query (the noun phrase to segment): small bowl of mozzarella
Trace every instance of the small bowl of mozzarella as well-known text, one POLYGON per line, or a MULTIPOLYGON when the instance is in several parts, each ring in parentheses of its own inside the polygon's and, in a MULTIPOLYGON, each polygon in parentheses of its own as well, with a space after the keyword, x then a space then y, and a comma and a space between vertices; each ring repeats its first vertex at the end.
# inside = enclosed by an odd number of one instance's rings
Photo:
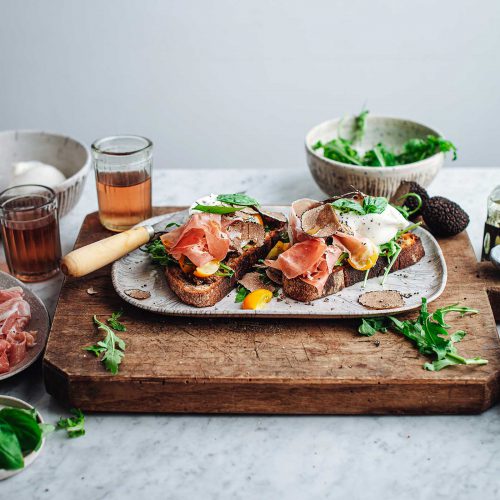
POLYGON ((79 200, 82 194, 86 178, 91 168, 91 160, 89 148, 84 144, 72 138, 62 135, 38 131, 20 130, 0 132, 0 192, 9 187, 26 184, 39 184, 52 188, 57 194, 59 213, 60 218, 72 210, 79 200))

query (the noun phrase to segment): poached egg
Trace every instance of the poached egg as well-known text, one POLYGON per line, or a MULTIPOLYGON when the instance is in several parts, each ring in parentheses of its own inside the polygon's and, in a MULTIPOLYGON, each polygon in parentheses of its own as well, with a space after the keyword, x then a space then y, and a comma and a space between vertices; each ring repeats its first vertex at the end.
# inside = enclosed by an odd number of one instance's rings
POLYGON ((372 213, 364 215, 357 214, 353 212, 340 213, 339 211, 335 210, 338 217, 341 222, 349 227, 358 236, 362 238, 367 238, 377 245, 387 243, 395 237, 398 231, 407 227, 409 223, 396 208, 389 204, 382 213, 372 213))

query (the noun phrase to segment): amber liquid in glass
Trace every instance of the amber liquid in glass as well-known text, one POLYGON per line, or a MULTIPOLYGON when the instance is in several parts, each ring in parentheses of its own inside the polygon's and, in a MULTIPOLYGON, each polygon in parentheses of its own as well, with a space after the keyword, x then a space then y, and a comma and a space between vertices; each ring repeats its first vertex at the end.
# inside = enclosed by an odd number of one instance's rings
POLYGON ((108 229, 114 231, 123 231, 152 216, 151 193, 151 178, 146 172, 137 171, 133 172, 97 172, 97 188, 100 222, 108 229))
POLYGON ((49 278, 58 272, 61 253, 57 216, 55 212, 43 215, 33 220, 23 220, 23 213, 21 212, 16 215, 16 220, 5 220, 2 229, 2 234, 7 262, 9 268, 17 278, 27 282, 41 281, 49 278))

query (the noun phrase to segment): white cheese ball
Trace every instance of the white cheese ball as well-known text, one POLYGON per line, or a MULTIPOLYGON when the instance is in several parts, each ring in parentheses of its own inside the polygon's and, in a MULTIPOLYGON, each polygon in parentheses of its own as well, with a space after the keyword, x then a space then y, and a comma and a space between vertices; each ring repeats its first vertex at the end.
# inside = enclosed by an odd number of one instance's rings
POLYGON ((62 172, 54 166, 38 161, 24 161, 13 164, 10 186, 13 186, 25 184, 38 184, 52 188, 56 187, 66 180, 66 178, 62 172))

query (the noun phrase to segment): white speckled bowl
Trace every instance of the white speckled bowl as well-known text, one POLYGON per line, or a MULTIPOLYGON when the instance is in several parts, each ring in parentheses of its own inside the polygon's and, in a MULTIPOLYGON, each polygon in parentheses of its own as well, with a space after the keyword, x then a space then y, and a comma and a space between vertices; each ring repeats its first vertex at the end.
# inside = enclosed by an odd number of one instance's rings
MULTIPOLYGON (((42 443, 39 449, 31 452, 31 453, 24 457, 24 467, 20 469, 10 470, 0 469, 0 480, 3 480, 22 472, 30 465, 31 465, 41 452, 46 438, 42 438, 42 443)), ((31 410, 34 408, 30 404, 20 399, 10 396, 6 396, 0 395, 0 409, 3 407, 10 407, 19 408, 27 410, 31 410)), ((43 419, 40 413, 37 411, 38 420, 40 423, 44 423, 43 419)))
POLYGON ((91 159, 88 147, 72 138, 61 135, 37 131, 18 130, 20 131, 8 131, 0 132, 0 191, 8 187, 11 180, 12 163, 23 161, 37 160, 55 166, 66 176, 66 180, 54 189, 58 197, 59 217, 64 216, 75 206, 81 196, 87 175, 91 167, 91 159))
MULTIPOLYGON (((351 191, 353 187, 371 195, 390 197, 394 194, 401 182, 405 180, 418 182, 422 186, 427 187, 438 173, 444 163, 444 153, 438 153, 424 160, 407 165, 392 167, 367 167, 346 164, 325 158, 321 152, 312 151, 312 146, 319 140, 327 142, 337 137, 339 123, 342 119, 335 119, 324 122, 310 130, 306 136, 305 142, 307 162, 314 179, 320 188, 329 196, 338 195, 351 191)), ((358 146, 363 150, 369 150, 378 143, 382 142, 391 148, 399 150, 406 141, 413 138, 423 138, 429 135, 442 135, 435 130, 413 121, 395 118, 374 116, 367 116, 366 130, 363 139, 358 146)), ((352 117, 341 122, 341 135, 346 138, 351 137, 354 121, 352 117)))

